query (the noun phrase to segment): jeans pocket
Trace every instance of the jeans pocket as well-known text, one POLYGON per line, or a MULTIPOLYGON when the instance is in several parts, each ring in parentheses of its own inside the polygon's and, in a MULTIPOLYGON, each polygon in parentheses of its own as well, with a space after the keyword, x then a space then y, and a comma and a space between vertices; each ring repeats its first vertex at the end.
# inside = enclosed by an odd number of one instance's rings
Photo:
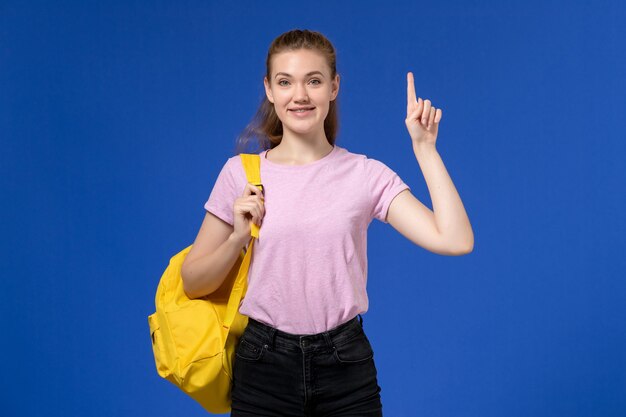
POLYGON ((235 351, 236 358, 248 361, 256 361, 260 360, 264 353, 266 345, 256 339, 244 334, 240 339, 237 347, 235 351))
POLYGON ((364 332, 361 331, 358 335, 338 345, 335 345, 334 354, 335 359, 340 363, 348 364, 365 362, 373 358, 373 350, 370 342, 364 332))

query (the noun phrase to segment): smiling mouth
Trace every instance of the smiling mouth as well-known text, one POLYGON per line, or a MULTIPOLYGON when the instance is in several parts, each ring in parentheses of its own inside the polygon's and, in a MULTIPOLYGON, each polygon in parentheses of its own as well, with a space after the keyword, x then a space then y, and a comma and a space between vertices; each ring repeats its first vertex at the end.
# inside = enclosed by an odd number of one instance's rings
POLYGON ((313 106, 312 108, 300 109, 287 109, 290 111, 298 113, 301 113, 315 109, 314 108, 313 106))

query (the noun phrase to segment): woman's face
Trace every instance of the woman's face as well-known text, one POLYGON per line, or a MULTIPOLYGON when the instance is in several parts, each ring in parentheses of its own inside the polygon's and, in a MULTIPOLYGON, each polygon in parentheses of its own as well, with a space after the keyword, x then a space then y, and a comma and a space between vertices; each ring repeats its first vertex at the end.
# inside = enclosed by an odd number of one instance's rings
POLYGON ((301 134, 313 133, 322 128, 323 132, 324 121, 329 111, 330 102, 337 97, 339 85, 339 74, 332 80, 329 68, 324 57, 318 52, 304 49, 300 49, 295 51, 283 52, 273 56, 271 63, 272 79, 268 80, 264 76, 264 84, 268 100, 274 104, 275 110, 283 125, 283 132, 290 131, 301 134), (300 107, 313 108, 298 114, 293 110, 300 107))

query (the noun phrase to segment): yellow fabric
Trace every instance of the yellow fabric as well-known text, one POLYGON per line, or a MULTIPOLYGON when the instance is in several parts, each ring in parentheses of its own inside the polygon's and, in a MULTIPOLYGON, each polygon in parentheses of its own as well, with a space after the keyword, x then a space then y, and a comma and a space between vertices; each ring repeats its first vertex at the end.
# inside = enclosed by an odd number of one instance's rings
MULTIPOLYGON (((236 346, 248 322, 248 317, 239 313, 238 309, 247 289, 247 278, 254 241, 259 235, 259 227, 251 221, 251 238, 247 249, 243 249, 221 287, 210 295, 196 299, 189 299, 184 292, 181 274, 181 268, 184 260, 193 245, 187 247, 172 257, 158 284, 155 300, 156 312, 148 316, 154 358, 158 374, 173 383, 195 400, 210 413, 222 414, 231 411, 232 366, 236 346)), ((248 181, 262 189, 260 178, 260 160, 258 154, 240 154, 248 181)))

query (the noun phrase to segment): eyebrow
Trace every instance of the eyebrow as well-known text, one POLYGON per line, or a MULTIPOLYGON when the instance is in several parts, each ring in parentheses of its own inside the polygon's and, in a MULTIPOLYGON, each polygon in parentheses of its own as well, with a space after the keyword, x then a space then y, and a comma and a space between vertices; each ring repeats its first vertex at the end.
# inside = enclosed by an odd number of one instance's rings
MULTIPOLYGON (((318 71, 312 71, 306 74, 306 76, 309 76, 315 74, 319 74, 323 77, 324 76, 322 72, 318 71)), ((283 72, 278 72, 275 76, 275 78, 279 76, 279 75, 283 75, 288 77, 292 77, 291 75, 283 72)))

